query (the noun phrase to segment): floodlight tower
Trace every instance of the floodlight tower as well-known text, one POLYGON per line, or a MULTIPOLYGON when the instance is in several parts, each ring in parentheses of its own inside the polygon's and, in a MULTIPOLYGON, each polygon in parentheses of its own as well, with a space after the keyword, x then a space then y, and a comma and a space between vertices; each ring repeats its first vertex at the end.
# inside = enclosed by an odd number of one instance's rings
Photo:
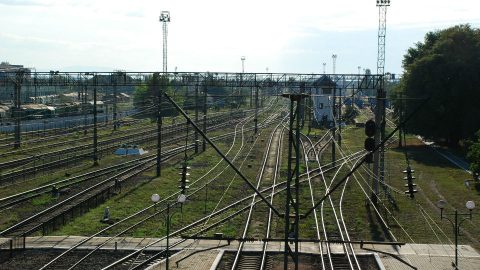
MULTIPOLYGON (((380 82, 377 88, 377 103, 375 111, 375 120, 378 124, 378 128, 375 134, 375 143, 378 144, 382 141, 385 136, 385 103, 386 95, 384 81, 385 54, 386 34, 386 21, 387 7, 390 6, 390 0, 376 0, 376 5, 379 9, 378 43, 377 64, 377 75, 380 75, 380 82)), ((375 193, 378 195, 379 182, 384 184, 384 147, 382 146, 374 155, 374 181, 373 185, 375 193)))
POLYGON ((242 73, 244 73, 244 63, 246 59, 246 57, 244 56, 241 57, 242 65, 242 73))
POLYGON ((385 60, 386 26, 386 21, 387 7, 390 6, 390 0, 376 0, 376 6, 379 7, 379 15, 378 38, 378 42, 377 65, 377 74, 379 75, 383 75, 384 73, 385 60))
MULTIPOLYGON (((162 148, 162 134, 161 132, 163 123, 162 122, 162 114, 163 92, 166 85, 166 77, 160 78, 154 75, 156 87, 158 87, 158 96, 157 119, 157 146, 156 175, 157 177, 161 176, 162 148)), ((168 36, 167 27, 167 23, 170 22, 170 15, 169 11, 161 11, 160 17, 160 21, 163 27, 163 76, 166 76, 167 68, 167 34, 168 36)))
POLYGON ((326 64, 327 63, 323 62, 323 74, 327 73, 326 72, 326 64))
POLYGON ((332 65, 333 63, 332 67, 332 71, 334 75, 336 71, 336 64, 337 54, 333 54, 332 57, 332 65))
POLYGON ((163 26, 163 72, 167 72, 167 36, 168 34, 167 23, 170 22, 170 12, 168 11, 162 11, 160 17, 160 22, 162 22, 163 26))

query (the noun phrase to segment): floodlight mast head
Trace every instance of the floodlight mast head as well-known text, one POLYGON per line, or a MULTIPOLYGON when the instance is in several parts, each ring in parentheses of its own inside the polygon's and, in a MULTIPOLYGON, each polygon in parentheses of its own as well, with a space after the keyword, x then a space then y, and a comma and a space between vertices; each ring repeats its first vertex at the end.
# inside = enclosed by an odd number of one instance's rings
POLYGON ((390 6, 390 0, 376 0, 376 6, 390 6))
POLYGON ((170 12, 168 11, 161 11, 160 20, 160 22, 170 22, 170 12))

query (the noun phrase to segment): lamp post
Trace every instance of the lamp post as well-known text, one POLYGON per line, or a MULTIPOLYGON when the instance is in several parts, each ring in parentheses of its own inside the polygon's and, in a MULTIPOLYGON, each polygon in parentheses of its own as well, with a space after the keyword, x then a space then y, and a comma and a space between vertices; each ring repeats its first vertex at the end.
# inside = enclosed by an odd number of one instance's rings
POLYGON ((242 65, 242 73, 244 73, 244 62, 246 59, 246 57, 244 56, 241 57, 242 65))
POLYGON ((336 72, 336 62, 338 55, 336 54, 332 54, 332 70, 334 75, 336 72))
POLYGON ((475 203, 472 201, 467 201, 465 205, 466 207, 469 211, 469 213, 458 213, 457 209, 456 208, 453 214, 444 214, 443 211, 447 203, 445 200, 440 200, 437 204, 441 211, 441 220, 445 219, 449 221, 452 225, 454 230, 455 240, 455 262, 452 262, 452 266, 454 266, 456 270, 458 270, 458 238, 460 231, 460 226, 462 222, 468 219, 471 220, 472 218, 472 211, 475 207, 475 203), (448 216, 454 216, 454 220, 453 221, 449 218, 446 216, 450 215, 448 216), (459 216, 468 216, 461 219, 463 220, 458 220, 459 216))
MULTIPOLYGON (((170 228, 171 220, 175 213, 170 214, 170 210, 171 204, 167 202, 166 215, 166 260, 165 265, 167 270, 169 269, 169 248, 170 228)), ((177 198, 177 203, 183 204, 186 200, 186 195, 182 194, 180 194, 177 198)), ((156 205, 159 201, 161 197, 157 194, 153 194, 151 197, 152 202, 156 205)))

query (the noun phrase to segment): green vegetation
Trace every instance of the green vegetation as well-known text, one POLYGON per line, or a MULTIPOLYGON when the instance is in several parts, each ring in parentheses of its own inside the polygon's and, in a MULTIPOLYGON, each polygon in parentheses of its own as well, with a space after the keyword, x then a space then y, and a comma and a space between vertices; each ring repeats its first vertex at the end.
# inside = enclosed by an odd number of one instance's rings
MULTIPOLYGON (((474 133, 480 128, 480 107, 477 103, 480 99, 480 92, 478 86, 480 82, 480 74, 478 70, 480 66, 480 30, 473 28, 468 25, 459 25, 446 29, 427 33, 423 42, 418 42, 413 48, 409 48, 407 53, 404 57, 403 64, 405 72, 397 91, 392 94, 392 98, 408 98, 408 102, 403 103, 407 116, 418 107, 422 99, 431 98, 419 114, 418 112, 407 125, 407 132, 418 134, 427 138, 446 143, 451 146, 457 146, 461 140, 473 138, 474 133)), ((396 99, 396 106, 398 111, 401 107, 400 100, 396 99)))
MULTIPOLYGON (((386 207, 380 207, 380 212, 389 223, 393 234, 401 241, 423 243, 451 243, 453 237, 450 224, 440 220, 436 202, 441 199, 446 200, 449 204, 447 211, 451 213, 455 208, 462 212, 466 211, 465 202, 469 200, 478 201, 479 194, 476 189, 464 187, 464 179, 471 178, 466 172, 452 164, 416 138, 409 135, 407 139, 406 148, 396 148, 396 143, 392 144, 386 154, 386 171, 385 182, 392 187, 390 191, 398 207, 395 207, 389 203, 382 194, 383 203, 386 207), (406 189, 403 171, 406 167, 406 156, 407 154, 412 168, 415 172, 417 188, 418 192, 413 200, 408 197, 403 193, 406 189), (432 227, 436 230, 437 237, 432 231, 432 227), (386 208, 393 214, 387 214, 386 208)), ((365 196, 358 183, 362 184, 368 195, 371 191, 366 184, 371 185, 372 179, 362 167, 356 175, 357 180, 349 180, 348 200, 344 202, 344 212, 351 234, 358 239, 387 239, 382 229, 378 218, 371 207, 365 207, 365 196)), ((343 146, 351 152, 362 149, 364 136, 362 127, 345 129, 343 146)), ((480 243, 475 236, 480 234, 480 220, 475 218, 471 221, 465 222, 463 226, 464 234, 460 239, 461 244, 470 244, 476 248, 480 248, 480 243)))
POLYGON ((346 123, 354 123, 355 118, 359 115, 359 112, 357 108, 353 106, 346 106, 346 108, 343 117, 346 123))
MULTIPOLYGON (((151 172, 147 173, 140 177, 133 189, 108 200, 100 206, 77 218, 53 234, 57 235, 74 234, 89 235, 107 226, 106 224, 100 222, 105 207, 109 206, 111 215, 114 220, 118 220, 144 208, 151 205, 150 197, 153 193, 157 193, 164 198, 178 191, 179 172, 177 168, 182 161, 177 159, 164 167, 161 178, 153 178, 151 172)), ((239 198, 239 194, 246 195, 251 193, 243 182, 231 169, 227 169, 215 182, 208 186, 208 195, 207 208, 209 212, 213 210, 224 192, 225 197, 217 207, 219 209, 239 198)), ((222 163, 206 178, 190 188, 187 193, 190 197, 187 203, 182 207, 182 211, 176 207, 171 211, 177 213, 172 216, 172 229, 178 229, 183 225, 188 224, 204 216, 204 202, 205 191, 201 190, 197 193, 191 194, 204 183, 225 168, 226 164, 222 163)), ((192 155, 189 163, 191 176, 190 181, 197 179, 205 173, 221 159, 211 147, 207 147, 207 151, 199 155, 192 155)), ((164 215, 160 214, 130 231, 126 234, 137 237, 153 237, 165 235, 164 215)), ((252 148, 254 152, 247 155, 244 150, 236 161, 237 166, 242 167, 245 175, 251 180, 255 179, 259 164, 252 163, 248 157, 261 154, 262 148, 246 144, 246 149, 252 148), (246 157, 246 163, 242 162, 246 157), (252 165, 249 169, 248 164, 252 165)), ((233 237, 237 235, 239 226, 244 222, 243 214, 224 224, 213 232, 222 231, 225 235, 233 237)), ((225 153, 229 146, 230 140, 216 143, 225 153)), ((240 146, 238 142, 229 155, 231 159, 240 146)), ((164 208, 166 204, 158 205, 158 209, 164 208)), ((111 235, 116 231, 109 231, 106 235, 111 235)), ((127 225, 132 225, 135 221, 129 221, 127 225)), ((146 214, 154 214, 153 209, 146 214)), ((174 201, 175 196, 170 202, 174 201)))
MULTIPOLYGON (((413 136, 407 136, 406 148, 389 148, 386 154, 386 182, 389 186, 396 206, 389 203, 382 193, 379 211, 386 220, 398 241, 425 243, 449 243, 448 239, 453 239, 450 224, 440 221, 438 208, 434 204, 440 199, 445 199, 450 203, 446 211, 450 212, 455 208, 463 212, 465 201, 470 200, 478 201, 478 190, 466 188, 463 183, 464 179, 469 177, 465 172, 455 167, 413 136), (402 171, 406 168, 406 154, 415 173, 418 192, 413 200, 406 196, 402 171), (432 233, 432 226, 437 234, 432 233)), ((150 200, 151 193, 158 193, 163 199, 178 191, 178 167, 182 161, 180 156, 164 165, 161 178, 156 178, 153 171, 147 172, 122 187, 122 191, 102 204, 51 233, 55 235, 90 235, 109 225, 100 222, 105 208, 110 207, 111 217, 115 222, 153 204, 150 200)), ((372 178, 367 172, 369 166, 365 165, 356 172, 355 178, 351 178, 345 187, 345 197, 342 205, 344 215, 352 240, 390 240, 372 206, 366 205, 366 197, 364 191, 369 195, 372 178)), ((207 214, 253 193, 231 169, 226 169, 215 181, 208 185, 207 214)), ((175 206, 172 210, 172 231, 204 217, 205 189, 198 189, 227 166, 223 163, 207 177, 195 184, 190 183, 189 198, 182 208, 175 206)), ((272 126, 262 130, 258 138, 249 131, 245 136, 244 148, 234 162, 254 185, 272 126)), ((190 181, 192 182, 202 176, 220 159, 211 147, 207 146, 207 152, 196 155, 189 151, 190 181)), ((142 237, 159 237, 165 235, 164 214, 158 214, 124 234, 127 236, 142 237)), ((342 129, 342 150, 347 154, 363 149, 364 130, 351 125, 342 129)), ((208 236, 216 232, 223 232, 225 236, 235 237, 241 235, 245 220, 245 212, 206 233, 208 236)), ((462 225, 464 230, 460 242, 479 248, 480 244, 475 236, 480 234, 480 219, 475 218, 471 221, 467 221, 462 225)), ((269 212, 263 202, 256 206, 251 231, 255 237, 261 237, 266 227, 266 221, 261 219, 269 212)), ((316 237, 313 214, 301 220, 301 237, 316 237)), ((309 185, 305 182, 300 185, 300 205, 302 213, 311 206, 309 185)), ((286 180, 288 136, 284 136, 280 177, 277 182, 286 180)), ((113 235, 144 218, 155 213, 153 207, 142 215, 102 235, 113 235)), ((45 195, 34 200, 28 210, 36 210, 55 201, 51 196, 45 195)), ((273 216, 272 237, 282 237, 284 232, 283 219, 273 216)), ((323 180, 318 177, 312 180, 315 199, 320 199, 325 191, 323 180)), ((336 220, 326 203, 325 212, 326 229, 336 231, 336 220)), ((26 214, 13 210, 12 216, 3 215, 0 219, 4 225, 20 219, 26 214)), ((285 202, 285 191, 275 196, 274 204, 282 213, 285 202)), ((225 152, 229 149, 232 139, 228 138, 215 143, 225 152)), ((310 132, 313 138, 318 139, 329 130, 313 128, 310 132)), ((349 170, 353 163, 343 165, 334 182, 342 178, 349 170)), ((321 156, 323 164, 331 162, 330 144, 321 156)), ((371 117, 369 111, 361 110, 356 118, 362 121, 371 117)), ((238 136, 236 143, 229 155, 231 160, 240 147, 238 136)), ((343 186, 333 194, 333 202, 338 204, 343 186)), ((116 157, 109 156, 101 160, 101 166, 116 157)), ((305 163, 302 159, 300 172, 305 172, 305 163)), ((212 218, 207 224, 214 224, 219 218, 212 218)), ((157 206, 157 210, 164 208, 166 204, 162 203, 157 206)), ((260 113, 260 123, 267 115, 260 113)), ((212 131, 209 135, 221 134, 220 131, 212 131)), ((326 177, 333 177, 335 173, 329 172, 326 177)), ((264 179, 266 185, 273 179, 264 179)), ((249 199, 242 207, 251 203, 249 199)), ((173 195, 170 204, 176 199, 173 195)), ((337 150, 337 159, 341 151, 337 150)), ((320 222, 320 210, 317 216, 320 222)), ((315 162, 309 162, 313 167, 315 162)))
POLYGON ((470 170, 471 170, 474 177, 478 177, 480 174, 480 129, 476 134, 476 139, 471 145, 468 150, 467 157, 470 162, 470 170))
MULTIPOLYGON (((135 106, 141 108, 147 106, 151 106, 159 103, 159 93, 161 89, 169 94, 172 94, 173 90, 171 82, 169 82, 167 78, 159 75, 159 73, 154 73, 151 77, 146 85, 141 85, 136 87, 133 94, 134 98, 134 102, 135 106)), ((169 101, 162 97, 162 102, 161 107, 163 116, 175 116, 179 114, 175 108, 171 105, 169 101)), ((155 118, 155 114, 152 113, 151 117, 155 118)))

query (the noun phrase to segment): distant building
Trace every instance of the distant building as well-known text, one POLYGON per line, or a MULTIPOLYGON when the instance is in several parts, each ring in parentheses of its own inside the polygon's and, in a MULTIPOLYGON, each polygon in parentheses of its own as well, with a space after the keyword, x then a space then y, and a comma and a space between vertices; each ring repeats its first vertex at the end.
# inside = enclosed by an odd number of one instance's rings
POLYGON ((10 116, 7 114, 9 113, 10 107, 11 106, 0 104, 0 122, 1 122, 10 116))
MULTIPOLYGON (((97 101, 96 103, 97 113, 101 113, 104 112, 105 105, 103 101, 97 101)), ((89 113, 93 113, 94 103, 94 101, 90 101, 88 102, 87 103, 87 110, 89 113)))
MULTIPOLYGON (((131 97, 128 94, 124 93, 120 93, 116 95, 116 101, 119 103, 124 103, 129 102, 131 97)), ((113 104, 114 100, 114 95, 112 94, 107 94, 102 97, 102 101, 106 104, 113 104)))
POLYGON ((23 65, 13 65, 7 62, 1 62, 0 65, 0 72, 15 72, 23 69, 28 70, 28 73, 30 73, 30 69, 26 68, 25 69, 23 65))
POLYGON ((55 114, 55 107, 44 105, 46 104, 25 104, 21 105, 22 115, 28 119, 36 119, 49 117, 53 117, 55 114))
POLYGON ((334 121, 333 114, 333 92, 336 87, 337 89, 337 84, 327 76, 323 76, 313 82, 313 88, 311 88, 311 98, 313 103, 314 109, 314 116, 315 120, 319 123, 330 123, 334 121))
POLYGON ((76 102, 80 101, 80 93, 78 92, 71 92, 73 93, 68 93, 60 94, 71 102, 76 102))
POLYGON ((11 101, 13 97, 11 94, 13 90, 13 86, 12 79, 15 75, 15 72, 22 70, 27 74, 25 75, 29 77, 31 72, 29 68, 24 68, 24 66, 22 65, 13 65, 7 62, 0 62, 0 87, 5 89, 4 91, 0 91, 0 101, 11 101))

